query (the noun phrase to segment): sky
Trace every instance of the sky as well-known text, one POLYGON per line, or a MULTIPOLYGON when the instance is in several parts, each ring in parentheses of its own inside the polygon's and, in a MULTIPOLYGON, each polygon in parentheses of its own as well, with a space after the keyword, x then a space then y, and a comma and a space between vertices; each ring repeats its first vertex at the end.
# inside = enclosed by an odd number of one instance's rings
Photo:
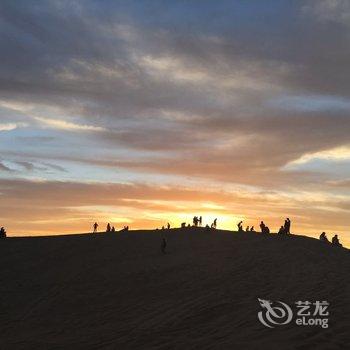
POLYGON ((9 235, 35 235, 88 232, 96 220, 102 229, 108 221, 118 228, 128 225, 132 228, 156 228, 170 222, 173 227, 202 214, 205 225, 218 217, 218 228, 235 229, 239 220, 257 228, 261 219, 275 232, 287 216, 292 220, 292 232, 316 237, 324 230, 331 237, 335 232, 350 247, 350 4, 348 0, 294 1, 81 1, 35 1, 5 0, 0 2, 0 223, 7 228, 9 235))

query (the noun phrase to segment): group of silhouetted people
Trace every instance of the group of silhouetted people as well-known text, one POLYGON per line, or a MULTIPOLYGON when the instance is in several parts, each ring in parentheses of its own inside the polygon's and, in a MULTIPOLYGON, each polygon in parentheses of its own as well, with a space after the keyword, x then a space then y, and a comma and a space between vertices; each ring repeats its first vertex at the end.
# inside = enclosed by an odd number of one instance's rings
MULTIPOLYGON (((194 216, 192 222, 192 227, 191 224, 187 224, 186 222, 182 222, 180 226, 182 228, 201 227, 203 222, 202 216, 194 216)), ((212 222, 210 226, 207 223, 205 227, 207 229, 216 229, 217 227, 217 218, 215 218, 213 222, 212 222)), ((167 227, 170 228, 170 227, 171 226, 167 227)))
MULTIPOLYGON (((162 231, 163 230, 167 229, 170 230, 171 226, 169 222, 168 222, 166 226, 163 225, 162 227, 162 231)), ((155 229, 158 230, 158 228, 155 229)))
POLYGON ((243 226, 243 221, 241 221, 237 224, 238 232, 241 232, 255 232, 254 227, 255 226, 250 226, 252 227, 248 226, 246 227, 245 231, 244 231, 243 226))
POLYGON ((262 220, 260 224, 261 233, 264 234, 268 234, 270 233, 270 229, 262 220))
POLYGON ((244 231, 243 226, 243 221, 241 221, 237 224, 238 232, 241 232, 255 232, 254 226, 246 226, 246 227, 245 231, 244 231))
MULTIPOLYGON (((291 234, 291 229, 290 231, 291 226, 291 222, 289 218, 287 218, 284 223, 285 224, 281 226, 278 232, 278 234, 282 235, 287 234, 291 234)), ((269 234, 270 232, 270 228, 263 222, 265 221, 261 221, 259 226, 262 234, 269 234)), ((238 229, 238 232, 244 232, 243 227, 243 221, 240 221, 237 225, 238 229)), ((254 226, 247 226, 245 230, 245 232, 255 232, 254 226)))
MULTIPOLYGON (((290 234, 290 230, 291 222, 289 218, 288 217, 285 221, 284 225, 281 226, 278 232, 278 234, 290 234)), ((246 226, 245 230, 244 231, 243 225, 243 221, 241 221, 237 224, 238 232, 256 232, 254 226, 255 225, 250 226, 246 226)), ((269 234, 270 232, 270 228, 263 222, 265 221, 261 221, 259 226, 262 234, 269 234)))
MULTIPOLYGON (((116 230, 114 226, 110 226, 112 225, 109 223, 107 223, 106 230, 104 232, 108 233, 112 233, 116 232, 116 230)), ((98 233, 98 228, 99 226, 97 222, 96 221, 93 225, 93 233, 98 233)), ((122 230, 120 230, 121 232, 130 230, 129 229, 129 226, 124 226, 122 230)))
POLYGON ((287 218, 284 223, 285 224, 281 226, 278 232, 278 234, 283 235, 291 234, 291 222, 289 218, 287 218))
MULTIPOLYGON (((325 232, 322 232, 319 238, 320 241, 328 243, 334 246, 342 247, 342 245, 339 241, 338 235, 336 233, 332 238, 330 242, 327 237, 325 232)), ((278 232, 279 235, 291 235, 291 220, 288 218, 286 218, 284 224, 280 228, 278 232)), ((242 220, 237 224, 238 232, 255 232, 254 226, 247 226, 244 231, 243 226, 243 222, 242 220)), ((202 227, 202 216, 193 216, 193 227, 202 227)), ((260 223, 261 234, 270 234, 270 228, 262 221, 260 223)), ((166 253, 167 241, 162 233, 161 240, 161 251, 164 255, 166 253)), ((206 229, 217 229, 217 218, 215 218, 211 225, 205 225, 206 229)), ((106 233, 112 232, 116 232, 115 227, 108 223, 106 229, 106 233)), ((6 238, 6 233, 4 227, 1 227, 0 232, 0 238, 6 238)), ((96 221, 93 225, 93 233, 97 233, 99 225, 96 221)), ((181 228, 191 228, 191 224, 181 223, 181 228)), ((125 226, 118 232, 129 231, 129 226, 125 226)), ((165 230, 165 228, 170 229, 170 223, 168 222, 166 226, 162 226, 162 230, 165 230)))
MULTIPOLYGON (((328 243, 333 245, 334 246, 342 247, 342 245, 339 240, 338 236, 336 233, 332 238, 330 242, 327 237, 325 232, 322 232, 319 238, 321 240, 320 241, 328 243)), ((291 233, 291 220, 288 218, 286 218, 284 224, 280 228, 278 232, 279 235, 290 235, 291 233)), ((269 234, 270 230, 268 226, 267 226, 262 220, 260 224, 261 232, 261 233, 265 234, 269 234)), ((243 221, 241 221, 237 224, 238 230, 238 232, 244 232, 243 227, 243 221)), ((245 232, 255 232, 254 230, 254 226, 248 227, 250 226, 247 226, 245 232)))
POLYGON ((193 226, 198 227, 198 226, 202 226, 202 216, 198 217, 199 216, 194 216, 193 219, 193 226))
MULTIPOLYGON (((238 232, 256 232, 254 226, 255 225, 250 226, 248 225, 244 230, 243 226, 243 222, 242 220, 237 223, 238 232)), ((281 227, 278 233, 281 234, 290 233, 291 220, 288 218, 285 220, 285 224, 282 226, 281 227)), ((265 221, 261 221, 259 227, 260 225, 261 233, 264 234, 269 234, 270 232, 270 228, 263 222, 265 221)))
POLYGON ((0 230, 0 240, 2 238, 6 238, 7 237, 5 228, 3 227, 1 227, 0 230))
POLYGON ((330 242, 327 237, 325 232, 322 232, 319 238, 321 242, 329 243, 335 246, 342 247, 342 245, 339 240, 338 236, 336 233, 332 238, 330 242))
POLYGON ((106 233, 113 232, 115 232, 116 231, 114 226, 111 226, 110 223, 108 223, 106 229, 106 233))
MULTIPOLYGON (((290 233, 291 222, 289 218, 288 217, 285 221, 284 225, 281 226, 278 232, 278 234, 290 234, 291 232, 290 233)), ((241 221, 237 224, 238 232, 255 232, 254 226, 246 226, 245 231, 243 228, 243 221, 241 221)), ((261 221, 260 224, 261 233, 264 234, 269 234, 270 232, 270 228, 263 222, 265 221, 261 221)))

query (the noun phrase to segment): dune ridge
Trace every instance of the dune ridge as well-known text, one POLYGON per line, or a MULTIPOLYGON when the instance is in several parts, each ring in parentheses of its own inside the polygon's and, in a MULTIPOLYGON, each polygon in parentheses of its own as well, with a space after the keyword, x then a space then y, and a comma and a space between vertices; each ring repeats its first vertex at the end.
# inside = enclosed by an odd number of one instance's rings
POLYGON ((0 242, 0 308, 1 349, 213 349, 346 349, 350 343, 349 326, 349 275, 350 267, 349 250, 328 246, 314 239, 302 236, 279 237, 275 235, 265 236, 254 233, 234 233, 227 231, 193 228, 150 231, 130 231, 124 233, 21 238, 10 238, 0 242), (260 324, 257 315, 261 309, 257 298, 286 302, 289 306, 299 300, 327 300, 330 304, 329 327, 286 325, 270 329, 260 324), (167 254, 160 253, 160 235, 167 236, 167 254))

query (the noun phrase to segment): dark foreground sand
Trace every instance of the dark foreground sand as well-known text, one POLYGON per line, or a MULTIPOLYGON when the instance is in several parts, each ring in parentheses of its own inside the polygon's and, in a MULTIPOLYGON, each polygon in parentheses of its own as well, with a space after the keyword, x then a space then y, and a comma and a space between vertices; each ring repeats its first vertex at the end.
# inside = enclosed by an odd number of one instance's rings
POLYGON ((0 242, 0 350, 22 349, 268 349, 350 349, 350 291, 349 287, 350 259, 349 250, 329 247, 314 239, 299 236, 282 238, 276 236, 266 237, 251 233, 238 234, 221 231, 207 232, 203 230, 171 230, 166 233, 168 241, 168 255, 160 254, 160 231, 34 238, 11 238, 0 242), (259 323, 257 313, 261 310, 257 298, 280 300, 292 305, 299 300, 327 300, 330 304, 330 325, 327 330, 317 326, 298 326, 294 323, 270 329, 259 323))

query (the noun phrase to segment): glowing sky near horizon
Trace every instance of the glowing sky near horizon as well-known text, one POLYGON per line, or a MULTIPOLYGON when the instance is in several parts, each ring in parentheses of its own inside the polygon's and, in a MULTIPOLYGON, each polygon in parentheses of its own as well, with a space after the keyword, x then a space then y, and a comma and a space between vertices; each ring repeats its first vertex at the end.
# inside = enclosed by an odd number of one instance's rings
POLYGON ((205 224, 217 217, 220 228, 235 229, 238 221, 257 227, 261 218, 275 231, 287 216, 291 218, 294 232, 314 236, 323 231, 339 234, 343 242, 350 246, 350 80, 349 69, 350 47, 350 3, 344 0, 296 1, 205 1, 201 2, 123 1, 4 1, 0 5, 0 194, 0 224, 6 226, 10 235, 54 234, 89 231, 95 219, 103 225, 110 221, 118 228, 127 224, 132 228, 158 228, 169 221, 173 226, 190 220, 193 215, 203 215, 205 224))

